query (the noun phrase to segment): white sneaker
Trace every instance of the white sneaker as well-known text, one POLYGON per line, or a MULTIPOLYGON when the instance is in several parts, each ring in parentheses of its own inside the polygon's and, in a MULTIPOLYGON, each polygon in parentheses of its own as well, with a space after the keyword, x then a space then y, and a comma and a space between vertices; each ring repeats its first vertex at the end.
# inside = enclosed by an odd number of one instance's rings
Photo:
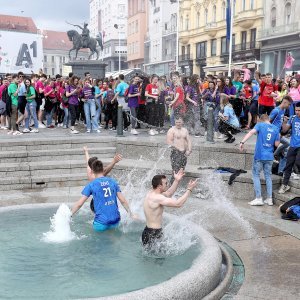
POLYGON ((39 122, 38 128, 46 128, 46 126, 44 124, 40 123, 39 122))
POLYGON ((278 192, 279 194, 283 194, 288 191, 290 190, 290 186, 286 185, 281 185, 281 186, 278 192))
POLYGON ((91 131, 92 130, 88 129, 87 128, 86 133, 90 133, 91 131))
POLYGON ((98 128, 96 131, 97 133, 101 133, 101 132, 98 128))
POLYGON ((23 131, 23 133, 30 133, 31 131, 27 128, 26 127, 23 131))
POLYGON ((292 179, 295 180, 299 180, 300 178, 300 176, 298 174, 294 173, 292 173, 291 176, 292 179))
POLYGON ((38 133, 40 131, 36 128, 33 129, 29 132, 34 133, 38 133))
POLYGON ((160 130, 159 132, 160 134, 164 134, 165 132, 165 130, 160 130))
POLYGON ((263 202, 268 205, 271 206, 275 205, 274 204, 272 198, 266 198, 263 202))
POLYGON ((152 129, 149 130, 149 135, 154 136, 155 134, 154 130, 152 129))
POLYGON ((250 204, 252 206, 260 206, 264 205, 264 203, 262 199, 263 198, 257 198, 247 203, 250 204))
POLYGON ((154 129, 153 131, 155 135, 159 134, 159 132, 158 131, 154 129))
POLYGON ((4 126, 1 126, 1 129, 6 130, 8 130, 8 127, 4 126))
POLYGON ((221 135, 217 136, 217 139, 224 139, 225 135, 224 137, 224 134, 219 134, 221 135))
POLYGON ((71 128, 71 134, 78 134, 80 132, 74 129, 73 131, 71 128))
POLYGON ((18 135, 22 135, 23 133, 19 131, 17 131, 13 132, 14 137, 15 136, 18 135))
POLYGON ((138 135, 139 134, 137 130, 135 129, 131 129, 131 134, 136 135, 138 135))
POLYGON ((67 126, 65 125, 63 125, 63 129, 67 129, 67 126))

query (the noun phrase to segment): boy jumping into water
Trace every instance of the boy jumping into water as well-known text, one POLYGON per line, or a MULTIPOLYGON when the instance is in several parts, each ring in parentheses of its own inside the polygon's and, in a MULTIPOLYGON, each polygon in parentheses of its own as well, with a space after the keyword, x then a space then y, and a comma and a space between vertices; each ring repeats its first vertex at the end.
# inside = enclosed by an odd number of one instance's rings
POLYGON ((96 159, 91 166, 91 169, 95 177, 95 179, 85 186, 82 192, 82 197, 73 205, 72 210, 72 216, 78 211, 89 197, 93 195, 94 202, 95 216, 93 224, 94 231, 103 231, 114 228, 118 227, 120 220, 120 213, 118 207, 117 199, 119 199, 122 205, 132 218, 138 218, 133 215, 129 207, 128 202, 123 195, 118 184, 114 179, 104 176, 104 171, 102 162, 96 159))
POLYGON ((142 242, 144 246, 150 247, 158 240, 162 237, 162 219, 164 207, 172 207, 179 208, 186 202, 192 191, 195 187, 197 183, 197 180, 190 180, 187 186, 185 193, 180 197, 177 200, 172 197, 184 175, 183 169, 180 169, 177 174, 174 171, 174 180, 172 186, 168 188, 168 183, 167 179, 165 175, 155 175, 152 180, 152 185, 153 189, 149 191, 144 201, 144 211, 146 218, 146 226, 142 234, 142 242))

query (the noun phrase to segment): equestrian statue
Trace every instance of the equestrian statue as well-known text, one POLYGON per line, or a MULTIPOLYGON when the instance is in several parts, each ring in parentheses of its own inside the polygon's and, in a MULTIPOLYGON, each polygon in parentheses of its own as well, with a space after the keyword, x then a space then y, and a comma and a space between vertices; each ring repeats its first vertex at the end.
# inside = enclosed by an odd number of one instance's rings
POLYGON ((69 50, 69 59, 71 59, 71 53, 74 49, 76 51, 75 60, 77 59, 78 51, 81 49, 85 48, 89 48, 91 52, 88 59, 89 59, 93 56, 92 55, 96 53, 97 55, 96 61, 99 57, 99 52, 97 48, 97 41, 99 45, 102 52, 103 50, 103 43, 101 34, 98 34, 96 38, 94 38, 90 37, 90 32, 88 28, 88 24, 84 22, 84 26, 76 25, 69 23, 67 23, 73 26, 77 27, 83 31, 80 35, 76 30, 71 30, 67 31, 67 33, 69 40, 73 42, 73 48, 69 50))

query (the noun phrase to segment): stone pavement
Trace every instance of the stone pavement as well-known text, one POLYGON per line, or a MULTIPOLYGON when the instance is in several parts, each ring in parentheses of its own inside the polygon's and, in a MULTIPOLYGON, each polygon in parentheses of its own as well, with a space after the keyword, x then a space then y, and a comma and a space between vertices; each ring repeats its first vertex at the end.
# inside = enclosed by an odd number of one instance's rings
MULTIPOLYGON (((178 214, 188 214, 192 212, 191 218, 211 232, 214 236, 228 244, 237 251, 245 266, 245 281, 236 295, 227 294, 225 299, 279 299, 300 299, 300 289, 298 281, 300 274, 299 262, 300 258, 300 228, 298 222, 285 221, 280 219, 280 214, 277 207, 250 207, 244 199, 239 199, 238 190, 234 190, 236 194, 227 202, 219 202, 215 199, 200 199, 196 197, 187 202, 182 209, 169 211, 178 214)), ((146 130, 141 130, 140 136, 133 136, 128 133, 124 133, 125 136, 116 138, 116 133, 104 130, 99 134, 85 134, 83 126, 79 135, 71 135, 69 131, 61 128, 53 129, 43 129, 37 134, 26 134, 14 137, 6 135, 4 131, 0 131, 0 149, 1 156, 8 152, 17 151, 18 147, 23 147, 32 149, 42 141, 45 143, 48 139, 52 141, 72 141, 76 143, 82 142, 75 149, 81 150, 83 143, 100 143, 103 138, 107 141, 118 141, 117 150, 128 149, 129 154, 133 154, 132 149, 140 147, 139 149, 147 148, 150 144, 164 145, 165 141, 165 134, 152 137, 148 135, 146 130)), ((42 202, 74 202, 80 194, 81 186, 74 186, 55 186, 38 190, 14 190, 9 192, 3 191, 0 197, 1 205, 42 202)), ((204 138, 193 138, 194 147, 207 147, 214 151, 219 148, 224 151, 235 151, 244 134, 238 134, 234 144, 228 145, 218 139, 214 144, 206 143, 204 138)), ((130 168, 135 165, 141 165, 149 169, 154 162, 147 156, 144 161, 138 161, 133 158, 125 158, 121 167, 116 172, 122 172, 126 166, 130 168)), ((255 137, 246 146, 250 156, 253 150, 255 137)), ((196 172, 199 164, 190 164, 190 172, 196 172)), ((216 186, 223 184, 217 180, 211 183, 216 186)), ((168 161, 164 161, 161 167, 167 168, 168 161)), ((48 146, 55 152, 56 144, 48 146)), ((83 170, 84 166, 75 165, 78 169, 83 170)), ((103 160, 107 163, 110 159, 110 155, 103 160)), ((221 190, 229 189, 224 185, 221 190)), ((82 151, 78 155, 83 157, 82 151)), ((1 158, 1 165, 5 163, 1 158)), ((75 147, 73 143, 70 147, 75 147)))

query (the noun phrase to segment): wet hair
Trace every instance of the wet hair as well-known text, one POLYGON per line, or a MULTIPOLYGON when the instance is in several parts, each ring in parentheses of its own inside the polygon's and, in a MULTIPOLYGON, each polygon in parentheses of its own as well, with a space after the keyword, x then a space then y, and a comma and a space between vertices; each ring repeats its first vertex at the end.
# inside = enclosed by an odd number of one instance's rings
POLYGON ((91 166, 91 169, 94 174, 99 174, 103 172, 103 163, 99 160, 98 159, 94 161, 91 166))
POLYGON ((93 163, 99 158, 96 157, 93 157, 89 158, 88 162, 88 166, 91 168, 93 163))
POLYGON ((270 120, 270 117, 266 114, 262 114, 259 119, 260 119, 261 122, 268 121, 270 120))
POLYGON ((152 180, 152 186, 155 190, 159 185, 162 185, 162 179, 166 179, 166 176, 164 175, 155 175, 152 180))
POLYGON ((298 107, 296 108, 300 107, 300 102, 299 102, 295 104, 295 107, 298 107))
POLYGON ((120 80, 124 80, 125 76, 124 78, 124 74, 120 74, 119 77, 120 80))
POLYGON ((293 99, 288 95, 286 95, 282 98, 282 102, 283 100, 287 100, 291 105, 293 103, 293 99))

